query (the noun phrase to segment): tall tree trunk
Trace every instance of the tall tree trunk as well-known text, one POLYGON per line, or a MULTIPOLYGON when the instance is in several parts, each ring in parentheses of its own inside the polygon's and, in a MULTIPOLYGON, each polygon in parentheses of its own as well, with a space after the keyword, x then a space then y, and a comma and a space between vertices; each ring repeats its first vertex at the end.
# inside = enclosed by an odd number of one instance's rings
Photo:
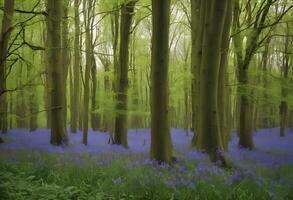
MULTIPOLYGON (((37 97, 37 93, 34 91, 37 89, 31 86, 27 88, 29 89, 28 93, 28 105, 29 113, 28 111, 29 117, 29 128, 31 132, 36 130, 38 127, 38 113, 37 115, 38 108, 37 97)), ((32 74, 32 72, 30 68, 34 67, 32 66, 28 66, 27 77, 29 81, 32 74)))
POLYGON ((192 127, 194 134, 192 140, 192 145, 193 147, 197 146, 199 127, 199 120, 200 98, 199 96, 200 92, 200 71, 202 55, 202 42, 203 36, 205 11, 206 9, 202 0, 191 0, 191 32, 192 38, 191 61, 191 70, 193 78, 192 79, 192 127))
POLYGON ((239 128, 239 145, 242 147, 251 149, 253 148, 252 131, 253 133, 252 120, 252 114, 253 116, 251 100, 249 98, 249 89, 247 88, 248 82, 248 67, 240 66, 239 74, 239 78, 238 78, 240 86, 241 87, 237 90, 240 94, 240 105, 239 128))
POLYGON ((92 46, 91 27, 91 23, 92 11, 94 7, 93 4, 93 0, 84 0, 83 4, 84 6, 84 12, 85 32, 85 39, 86 59, 86 63, 84 79, 84 93, 83 104, 84 102, 83 109, 83 128, 82 126, 83 134, 83 144, 87 146, 88 140, 88 128, 89 108, 90 87, 89 84, 90 76, 90 72, 93 64, 92 56, 93 58, 92 51, 92 46))
MULTIPOLYGON (((28 103, 29 113, 28 111, 29 117, 29 128, 31 132, 34 131, 38 128, 38 113, 37 115, 38 107, 38 102, 37 104, 38 97, 36 91, 35 93, 36 88, 34 86, 30 86, 28 88, 28 103)), ((36 80, 31 80, 32 75, 34 75, 32 69, 35 67, 32 65, 28 65, 27 68, 27 80, 29 80, 30 81, 32 85, 35 84, 36 84, 36 80)), ((35 60, 35 55, 33 54, 29 54, 31 55, 26 55, 26 56, 31 58, 31 60, 35 60)), ((34 33, 32 30, 31 32, 31 40, 32 42, 34 37, 34 33)))
POLYGON ((223 31, 221 49, 221 57, 219 73, 218 92, 218 104, 219 120, 220 132, 223 146, 224 150, 228 151, 228 142, 231 130, 229 128, 229 124, 232 123, 228 121, 228 119, 230 111, 230 107, 228 103, 229 102, 228 97, 229 99, 229 90, 228 86, 226 86, 229 81, 228 80, 228 55, 229 49, 230 35, 230 31, 232 16, 232 1, 228 0, 227 5, 226 17, 223 31))
POLYGON ((63 77, 64 75, 63 80, 65 84, 62 84, 63 90, 65 93, 63 101, 64 113, 64 125, 67 129, 67 89, 66 84, 67 86, 67 80, 70 63, 70 46, 69 33, 68 8, 69 4, 69 0, 65 0, 63 1, 62 2, 62 15, 63 13, 62 20, 62 61, 63 77))
MULTIPOLYGON (((118 75, 118 53, 119 33, 119 14, 118 5, 113 6, 113 10, 115 10, 111 16, 111 26, 112 40, 113 60, 114 80, 112 83, 113 90, 114 94, 116 94, 118 93, 117 85, 118 75)), ((109 133, 109 143, 114 143, 115 122, 116 110, 116 105, 114 104, 115 105, 111 108, 112 112, 107 117, 107 125, 109 133)), ((113 100, 117 99, 116 98, 116 96, 114 95, 113 100)))
MULTIPOLYGON (((50 51, 52 51, 48 48, 45 48, 45 51, 41 53, 42 61, 42 62, 44 66, 44 71, 46 72, 44 76, 45 81, 44 86, 44 91, 43 98, 45 103, 46 115, 46 128, 50 128, 51 126, 51 94, 52 82, 52 78, 50 74, 50 63, 48 62, 50 59, 50 51)), ((42 33, 43 44, 47 47, 48 47, 50 43, 49 43, 51 39, 50 36, 45 28, 44 29, 42 33)), ((48 28, 49 24, 49 20, 46 20, 46 25, 48 28)), ((47 14, 48 12, 48 6, 47 4, 46 8, 47 14)))
MULTIPOLYGON (((263 85, 264 89, 263 96, 264 100, 269 99, 269 96, 267 91, 268 81, 268 66, 269 52, 270 40, 269 38, 266 40, 265 47, 262 57, 262 65, 263 81, 263 85)), ((270 118, 269 114, 270 110, 270 105, 266 103, 265 103, 262 110, 261 109, 262 115, 262 120, 261 127, 264 128, 268 128, 270 125, 270 118)))
POLYGON ((2 21, 2 29, 0 37, 0 128, 3 133, 6 133, 8 128, 7 114, 8 108, 6 93, 5 95, 4 93, 6 89, 6 63, 8 51, 8 44, 9 40, 12 30, 12 23, 14 7, 14 0, 5 0, 4 3, 4 15, 2 21))
POLYGON ((65 87, 61 84, 66 84, 64 81, 64 77, 62 65, 61 31, 62 7, 62 2, 59 0, 48 0, 47 3, 48 10, 47 23, 47 28, 48 38, 47 36, 48 44, 48 54, 49 70, 49 74, 52 80, 51 95, 51 104, 50 108, 51 112, 51 144, 58 145, 68 141, 65 125, 64 118, 65 107, 64 109, 65 87))
POLYGON ((80 0, 74 0, 74 15, 75 13, 74 22, 75 31, 74 40, 74 53, 73 74, 73 88, 74 88, 73 92, 73 96, 71 116, 71 130, 74 134, 75 133, 77 132, 79 113, 78 109, 80 104, 79 98, 80 100, 80 38, 80 27, 79 10, 80 0))
MULTIPOLYGON (((112 96, 110 92, 111 90, 111 81, 109 76, 110 70, 111 61, 110 60, 108 56, 99 55, 99 59, 103 65, 105 74, 103 78, 104 78, 104 90, 107 98, 112 98, 112 96)), ((102 116, 103 122, 101 129, 103 131, 111 131, 111 125, 112 113, 108 111, 109 112, 104 112, 102 116)))
POLYGON ((224 161, 222 156, 219 152, 222 148, 222 144, 220 132, 219 118, 224 116, 219 116, 218 109, 218 91, 219 73, 221 62, 221 49, 224 27, 226 16, 227 6, 228 0, 219 0, 215 1, 211 0, 203 1, 207 9, 206 15, 204 23, 205 24, 203 41, 202 60, 200 83, 200 106, 199 133, 199 148, 206 151, 209 155, 211 160, 215 161, 219 160, 224 161))
POLYGON ((129 51, 129 46, 130 34, 132 22, 133 14, 136 1, 130 1, 127 3, 122 5, 121 12, 120 38, 119 59, 119 66, 117 70, 117 94, 116 117, 115 122, 114 143, 121 145, 128 148, 127 135, 128 128, 127 119, 127 95, 128 85, 129 51))
MULTIPOLYGON (((132 85, 133 93, 131 94, 132 98, 132 109, 137 112, 138 112, 140 108, 140 104, 139 100, 140 98, 139 94, 138 79, 136 64, 136 56, 135 52, 136 40, 136 32, 134 31, 132 36, 131 49, 131 61, 132 81, 133 79, 132 85)), ((134 113, 131 118, 131 127, 136 129, 140 127, 141 127, 141 115, 137 113, 134 113)))
MULTIPOLYGON (((287 87, 282 84, 281 92, 282 98, 282 100, 280 106, 280 136, 283 137, 285 136, 285 130, 288 123, 288 104, 286 99, 288 95, 288 91, 287 87)), ((287 32, 285 40, 285 45, 283 58, 282 69, 282 75, 284 79, 284 81, 287 81, 290 68, 289 57, 289 38, 290 40, 289 33, 289 24, 287 23, 286 29, 287 27, 287 32)))
POLYGON ((100 124, 100 120, 99 115, 96 110, 98 108, 97 105, 97 99, 96 101, 97 95, 97 70, 96 61, 94 56, 93 54, 92 63, 91 73, 92 83, 92 89, 91 106, 92 104, 91 111, 91 121, 92 129, 94 130, 98 130, 100 124))
POLYGON ((172 162, 172 144, 169 123, 169 96, 168 79, 169 57, 169 42, 170 4, 170 0, 163 0, 159 1, 155 0, 152 0, 152 22, 153 26, 152 43, 151 66, 151 127, 151 158, 156 160, 160 162, 165 162, 169 163, 172 162))

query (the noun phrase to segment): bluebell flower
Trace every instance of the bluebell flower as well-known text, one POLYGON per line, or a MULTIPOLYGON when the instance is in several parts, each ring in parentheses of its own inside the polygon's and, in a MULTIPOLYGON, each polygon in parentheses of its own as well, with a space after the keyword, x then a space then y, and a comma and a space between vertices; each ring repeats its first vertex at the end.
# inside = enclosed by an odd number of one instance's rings
POLYGON ((238 184, 239 183, 243 180, 243 176, 242 173, 238 172, 240 171, 236 171, 231 175, 230 180, 230 185, 238 184))

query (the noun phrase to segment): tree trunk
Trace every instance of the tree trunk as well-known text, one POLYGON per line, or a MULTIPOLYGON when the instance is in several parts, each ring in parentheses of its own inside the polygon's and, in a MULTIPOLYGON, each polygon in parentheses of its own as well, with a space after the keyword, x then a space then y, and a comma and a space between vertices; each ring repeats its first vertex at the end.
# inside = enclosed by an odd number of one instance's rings
POLYGON ((91 27, 91 20, 93 7, 93 0, 89 0, 89 1, 84 0, 84 13, 85 31, 85 35, 86 63, 84 79, 84 93, 83 104, 84 102, 83 109, 83 128, 82 126, 83 133, 83 144, 87 146, 88 140, 88 128, 89 108, 90 87, 90 85, 89 87, 90 74, 93 62, 92 57, 93 57, 92 52, 92 41, 90 29, 91 27))
POLYGON ((202 0, 191 0, 191 34, 192 38, 191 61, 192 84, 192 128, 194 135, 193 134, 192 144, 191 144, 194 148, 196 145, 198 133, 199 116, 200 100, 199 96, 200 88, 200 69, 202 53, 202 48, 203 26, 203 19, 205 15, 205 8, 203 5, 202 0))
POLYGON ((229 81, 228 80, 228 55, 229 49, 230 35, 230 31, 232 15, 232 1, 228 0, 227 5, 226 19, 224 25, 221 48, 221 57, 219 73, 218 92, 218 102, 219 122, 221 138, 224 150, 228 152, 228 144, 230 133, 229 124, 232 123, 228 121, 228 119, 230 110, 228 102, 229 96, 229 90, 227 86, 226 86, 229 81))
MULTIPOLYGON (((238 93, 240 97, 239 108, 239 146, 250 149, 254 148, 253 147, 253 139, 252 135, 253 129, 253 116, 251 99, 249 98, 250 92, 247 86, 249 81, 248 78, 248 69, 254 54, 258 46, 258 40, 261 33, 263 29, 266 17, 273 2, 272 0, 266 0, 264 7, 256 17, 258 18, 254 24, 250 34, 246 36, 246 40, 247 38, 245 52, 243 49, 243 40, 244 38, 241 34, 239 23, 241 8, 240 10, 239 2, 236 0, 234 1, 233 24, 233 32, 237 34, 233 38, 237 60, 237 64, 238 72, 237 77, 239 82, 238 93), (245 53, 243 56, 243 52, 245 53)), ((247 20, 250 22, 247 24, 250 24, 251 20, 247 20)), ((248 12, 252 12, 249 9, 248 12)))
POLYGON ((97 95, 97 70, 96 61, 94 56, 93 54, 92 63, 91 73, 92 83, 92 90, 91 105, 92 103, 91 112, 91 122, 92 128, 94 131, 98 130, 100 124, 100 120, 99 115, 96 110, 97 108, 98 110, 97 103, 97 99, 96 101, 97 95))
MULTIPOLYGON (((49 64, 50 56, 50 52, 51 50, 47 48, 45 48, 45 51, 41 53, 42 58, 42 62, 44 66, 45 74, 44 92, 43 96, 45 104, 46 114, 46 128, 48 128, 48 130, 51 126, 51 98, 52 78, 50 74, 50 62, 49 64)), ((50 45, 51 37, 48 33, 46 29, 44 29, 42 33, 43 37, 43 44, 47 47, 50 45)), ((49 24, 49 20, 46 20, 46 25, 48 28, 49 24)), ((46 7, 46 11, 48 14, 48 4, 46 7)))
POLYGON ((172 144, 169 123, 169 96, 168 79, 169 57, 169 34, 170 12, 170 0, 163 0, 159 1, 155 0, 152 0, 152 19, 153 25, 152 43, 151 66, 151 127, 151 158, 156 160, 160 162, 165 162, 169 163, 172 162, 172 144))
POLYGON ((73 88, 74 88, 73 92, 73 96, 71 116, 71 131, 74 133, 78 132, 77 131, 79 114, 79 110, 78 110, 80 103, 79 98, 80 100, 80 39, 79 41, 80 33, 80 27, 79 10, 80 0, 74 0, 74 15, 75 13, 74 22, 75 31, 74 40, 74 53, 73 74, 73 88))
POLYGON ((2 31, 0 37, 0 128, 2 132, 2 133, 6 133, 8 128, 8 121, 7 116, 8 106, 6 94, 3 93, 6 89, 6 63, 8 51, 8 44, 9 40, 12 30, 12 23, 14 7, 14 0, 5 0, 4 3, 4 15, 2 21, 2 31))
MULTIPOLYGON (((282 82, 281 94, 282 96, 282 100, 280 106, 280 136, 283 137, 285 136, 285 130, 287 126, 288 122, 288 104, 286 99, 288 95, 288 90, 285 85, 284 87, 282 82)), ((286 82, 288 80, 288 76, 290 68, 289 48, 289 25, 287 22, 287 32, 285 40, 285 45, 283 58, 282 69, 282 75, 286 82)))
POLYGON ((207 12, 204 23, 205 25, 204 30, 202 60, 200 83, 200 109, 199 132, 199 148, 206 151, 209 155, 212 161, 223 160, 222 156, 219 152, 222 148, 222 144, 220 132, 219 118, 224 116, 219 116, 218 109, 218 89, 219 73, 221 61, 221 48, 223 35, 224 25, 226 18, 227 4, 229 0, 219 0, 215 1, 209 0, 202 2, 206 5, 207 12))
POLYGON ((247 67, 240 67, 242 68, 239 73, 239 83, 241 88, 239 89, 238 90, 240 94, 240 105, 239 130, 239 145, 242 147, 251 149, 253 148, 252 131, 253 133, 252 122, 251 118, 252 116, 252 109, 251 101, 248 96, 249 92, 247 87, 248 81, 248 76, 247 67))
POLYGON ((61 32, 62 2, 59 0, 47 0, 48 11, 47 24, 47 28, 48 38, 47 36, 49 52, 48 50, 49 74, 51 77, 52 82, 51 91, 51 104, 50 108, 51 112, 51 144, 60 145, 68 140, 65 126, 64 117, 65 107, 64 109, 65 87, 61 84, 66 84, 64 81, 64 77, 62 65, 62 61, 61 32))
POLYGON ((127 121, 127 95, 128 85, 129 51, 129 44, 131 27, 134 9, 136 1, 130 1, 127 3, 122 5, 121 12, 120 40, 119 59, 119 66, 117 70, 117 94, 116 117, 115 122, 114 143, 121 145, 128 148, 127 135, 128 128, 127 121))
MULTIPOLYGON (((24 96, 24 90, 22 89, 17 93, 16 104, 15 113, 16 111, 16 127, 19 128, 27 128, 27 125, 25 117, 26 113, 26 102, 24 96)), ((17 78, 18 78, 17 85, 19 88, 23 83, 23 76, 24 72, 23 68, 23 64, 22 61, 18 67, 17 78)))
POLYGON ((63 13, 62 20, 62 58, 63 76, 63 80, 65 84, 62 84, 63 88, 64 86, 63 91, 65 92, 63 100, 64 114, 64 125, 67 129, 67 86, 66 88, 68 74, 70 63, 70 46, 69 33, 69 29, 68 12, 69 0, 64 0, 62 3, 62 9, 63 13))

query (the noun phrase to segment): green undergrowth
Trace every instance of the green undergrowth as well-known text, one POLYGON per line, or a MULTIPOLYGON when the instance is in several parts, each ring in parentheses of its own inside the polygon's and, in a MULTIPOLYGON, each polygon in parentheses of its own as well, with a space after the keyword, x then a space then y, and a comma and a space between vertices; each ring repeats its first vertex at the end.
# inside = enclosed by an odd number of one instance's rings
MULTIPOLYGON (((87 154, 81 154, 79 159, 71 159, 70 154, 65 154, 61 155, 41 153, 30 155, 23 152, 21 156, 7 156, 0 153, 0 200, 7 200, 100 200, 104 199, 137 200, 143 199, 148 200, 173 200, 177 199, 190 200, 248 200, 293 199, 293 193, 289 186, 285 186, 279 183, 274 184, 266 182, 260 184, 254 181, 252 178, 244 177, 231 183, 231 178, 234 172, 233 170, 229 170, 219 171, 215 168, 208 169, 199 167, 199 162, 192 163, 188 162, 181 165, 169 166, 156 166, 146 163, 138 163, 131 165, 135 160, 128 156, 122 155, 108 162, 101 164, 87 154), (216 169, 216 173, 211 171, 216 169)), ((265 176, 270 176, 277 180, 280 178, 274 170, 264 169, 259 169, 258 174, 265 176)), ((283 172, 283 176, 291 176, 292 166, 285 166, 280 168, 279 174, 283 172)))

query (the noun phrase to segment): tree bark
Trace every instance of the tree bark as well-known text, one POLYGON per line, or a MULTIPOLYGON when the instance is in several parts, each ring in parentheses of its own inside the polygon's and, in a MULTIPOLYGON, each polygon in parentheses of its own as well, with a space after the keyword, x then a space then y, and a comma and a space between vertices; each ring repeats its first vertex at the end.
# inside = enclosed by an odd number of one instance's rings
MULTIPOLYGON (((92 129, 95 131, 99 129, 100 121, 99 113, 96 112, 96 109, 98 109, 97 104, 98 106, 97 102, 96 97, 97 99, 97 70, 96 61, 94 56, 93 54, 92 63, 91 73, 92 83, 92 89, 91 106, 91 121, 92 129)), ((92 49, 94 48, 92 47, 91 47, 92 49)))
POLYGON ((222 144, 220 132, 218 105, 218 91, 219 73, 221 61, 221 49, 224 26, 226 15, 228 0, 216 0, 218 1, 209 0, 204 2, 207 10, 204 23, 203 52, 200 79, 200 109, 199 132, 199 148, 206 151, 209 155, 212 161, 223 160, 222 156, 219 152, 222 148, 222 144))
POLYGON ((8 106, 6 94, 2 94, 6 89, 6 64, 9 39, 12 31, 12 21, 13 17, 14 5, 15 1, 13 0, 5 0, 4 3, 4 15, 2 21, 2 29, 0 37, 0 95, 0 128, 2 132, 2 133, 6 133, 8 128, 8 121, 7 116, 8 106))
POLYGON ((63 90, 65 93, 63 100, 64 114, 64 125, 67 129, 67 86, 66 88, 67 83, 68 73, 70 65, 70 46, 69 33, 69 29, 68 12, 69 0, 63 0, 62 3, 62 61, 63 77, 64 75, 63 80, 65 84, 62 84, 63 88, 64 86, 63 90))
POLYGON ((192 38, 191 61, 192 84, 192 129, 194 134, 192 140, 192 144, 190 145, 194 147, 198 145, 197 144, 198 132, 199 132, 198 128, 199 120, 200 96, 199 98, 200 88, 200 70, 202 54, 202 48, 203 26, 204 26, 203 22, 205 14, 205 8, 203 3, 202 0, 191 0, 191 34, 192 38))
MULTIPOLYGON (((288 124, 288 104, 286 99, 289 93, 287 87, 282 84, 281 92, 282 100, 280 106, 280 136, 283 137, 285 136, 285 130, 288 124)), ((282 68, 282 75, 284 79, 284 81, 288 81, 288 77, 290 68, 290 60, 288 52, 289 54, 289 25, 288 23, 286 24, 287 32, 285 39, 285 43, 283 59, 282 68)))
POLYGON ((232 1, 228 0, 227 4, 226 17, 223 30, 221 49, 221 57, 219 73, 218 92, 218 103, 219 119, 220 133, 223 146, 224 150, 228 152, 228 143, 231 129, 230 128, 230 123, 228 120, 230 111, 229 98, 230 95, 228 86, 225 86, 229 83, 227 72, 228 74, 228 55, 229 49, 230 35, 230 31, 232 16, 232 1))
POLYGON ((80 38, 80 27, 79 10, 80 0, 74 0, 74 15, 75 13, 74 22, 75 31, 74 38, 74 53, 73 74, 73 94, 71 116, 71 131, 75 133, 77 132, 79 113, 78 109, 80 104, 79 98, 80 100, 80 38))
POLYGON ((151 127, 151 158, 156 160, 160 162, 165 162, 169 163, 172 162, 172 144, 169 123, 169 98, 168 79, 169 57, 169 46, 170 0, 163 0, 159 1, 155 0, 152 0, 152 17, 153 25, 152 43, 151 66, 151 127))
POLYGON ((133 14, 136 1, 130 1, 127 3, 122 5, 121 12, 120 38, 119 59, 119 66, 117 70, 117 86, 116 84, 117 92, 117 98, 115 126, 114 139, 114 143, 121 145, 127 148, 128 147, 127 136, 128 127, 127 120, 127 95, 128 85, 129 51, 129 46, 130 34, 132 22, 133 14))
POLYGON ((62 6, 62 2, 59 0, 48 0, 47 3, 48 10, 47 23, 47 28, 48 38, 47 36, 48 44, 48 52, 49 72, 49 76, 51 76, 52 83, 51 90, 51 104, 50 108, 51 112, 51 144, 57 145, 61 145, 62 143, 66 143, 68 139, 64 120, 64 111, 65 113, 64 103, 65 93, 64 88, 66 87, 61 84, 66 84, 64 81, 64 77, 62 65, 62 61, 61 30, 62 6))
POLYGON ((93 4, 93 0, 84 0, 83 4, 84 6, 84 13, 85 31, 85 35, 86 63, 84 79, 84 84, 83 113, 83 128, 82 126, 83 134, 83 144, 87 146, 88 140, 88 127, 89 119, 88 121, 89 115, 89 106, 90 88, 89 84, 90 76, 90 72, 92 67, 93 61, 92 56, 93 58, 92 50, 92 46, 91 27, 91 23, 92 11, 94 6, 93 4))

